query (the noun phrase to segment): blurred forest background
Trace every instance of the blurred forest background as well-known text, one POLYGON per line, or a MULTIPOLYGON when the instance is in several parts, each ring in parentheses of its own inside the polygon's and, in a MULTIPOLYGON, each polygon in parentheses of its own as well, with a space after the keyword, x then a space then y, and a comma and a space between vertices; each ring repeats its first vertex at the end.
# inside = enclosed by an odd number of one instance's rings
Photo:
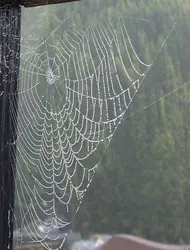
MULTIPOLYGON (((94 23, 96 19, 116 23, 120 17, 125 17, 134 47, 143 61, 151 63, 155 55, 157 55, 152 67, 130 107, 125 114, 125 118, 116 133, 106 153, 101 160, 99 168, 88 191, 85 196, 79 211, 74 220, 73 227, 85 235, 91 232, 106 233, 123 233, 136 235, 161 242, 178 243, 190 243, 190 103, 190 85, 182 85, 190 80, 190 0, 93 0, 85 2, 73 16, 71 23, 65 23, 63 32, 67 32, 70 26, 82 29, 94 23), (163 97, 175 89, 179 89, 170 95, 163 97), (169 37, 168 35, 175 23, 175 27, 169 37), (167 42, 161 47, 167 36, 167 42)), ((33 33, 37 38, 46 36, 52 29, 51 23, 57 20, 63 20, 66 16, 70 15, 77 4, 66 4, 63 8, 52 6, 46 7, 45 15, 41 15, 41 27, 43 27, 43 33, 39 26, 33 27, 33 33)), ((34 10, 25 14, 23 25, 23 37, 32 36, 30 23, 34 16, 34 10)), ((38 44, 39 39, 31 39, 31 46, 38 44)), ((35 14, 39 17, 41 8, 35 10, 35 14)), ((22 51, 27 50, 30 45, 23 45, 22 51)))

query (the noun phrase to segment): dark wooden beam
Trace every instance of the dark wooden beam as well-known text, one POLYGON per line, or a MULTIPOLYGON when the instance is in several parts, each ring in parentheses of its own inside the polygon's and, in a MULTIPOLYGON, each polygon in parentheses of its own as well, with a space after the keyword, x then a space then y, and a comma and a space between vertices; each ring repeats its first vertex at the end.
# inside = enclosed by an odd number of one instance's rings
POLYGON ((61 3, 71 2, 76 1, 81 1, 79 0, 26 0, 21 4, 24 5, 26 7, 32 7, 44 5, 56 4, 61 3))
POLYGON ((0 8, 0 250, 12 249, 13 233, 14 197, 15 159, 16 145, 13 143, 16 139, 16 132, 17 126, 16 122, 17 118, 17 93, 19 69, 20 41, 20 28, 21 10, 20 6, 14 7, 9 7, 8 6, 0 8))
POLYGON ((0 7, 15 6, 13 7, 18 6, 31 7, 35 7, 43 5, 48 5, 53 4, 64 3, 80 1, 81 0, 0 0, 0 7))
POLYGON ((65 3, 70 2, 79 1, 81 0, 0 0, 0 7, 9 6, 7 5, 12 6, 19 6, 30 7, 34 7, 38 6, 54 4, 65 3))

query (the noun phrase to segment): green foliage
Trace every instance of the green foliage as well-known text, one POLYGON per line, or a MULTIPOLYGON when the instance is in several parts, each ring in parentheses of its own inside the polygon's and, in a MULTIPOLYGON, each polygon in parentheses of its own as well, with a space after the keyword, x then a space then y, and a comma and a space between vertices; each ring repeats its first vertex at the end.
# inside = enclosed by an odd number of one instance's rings
MULTIPOLYGON (((188 107, 189 97, 188 88, 174 93, 128 119, 121 125, 110 147, 101 163, 100 168, 93 181, 83 201, 81 209, 77 218, 82 218, 89 223, 76 222, 76 227, 87 232, 96 231, 107 233, 128 233, 163 242, 176 243, 188 243, 189 238, 189 219, 190 209, 187 204, 189 200, 188 195, 190 188, 188 184, 189 172, 189 159, 188 154, 190 150, 189 139, 189 132, 184 136, 185 131, 188 131, 190 121, 188 107)), ((116 21, 117 8, 126 12, 126 16, 146 18, 154 22, 149 26, 141 26, 132 29, 132 34, 138 34, 138 41, 133 40, 140 58, 146 62, 150 63, 163 43, 176 18, 180 19, 175 29, 158 55, 150 72, 144 81, 141 89, 126 116, 130 115, 172 91, 189 79, 189 72, 187 65, 190 65, 190 52, 189 48, 190 30, 188 29, 190 20, 188 16, 190 4, 181 0, 169 1, 128 1, 106 1, 100 4, 100 14, 107 9, 107 19, 116 21)), ((130 26, 131 21, 129 18, 129 30, 130 26)), ((118 67, 120 63, 118 59, 118 67)))

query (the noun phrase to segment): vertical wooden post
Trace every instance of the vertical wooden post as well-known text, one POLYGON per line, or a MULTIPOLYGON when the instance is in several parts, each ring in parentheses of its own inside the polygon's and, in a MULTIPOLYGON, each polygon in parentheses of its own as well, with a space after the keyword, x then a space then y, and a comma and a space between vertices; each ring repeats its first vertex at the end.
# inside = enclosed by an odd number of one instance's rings
POLYGON ((15 6, 8 4, 5 0, 1 0, 0 15, 0 249, 3 250, 12 249, 13 241, 13 219, 14 197, 14 186, 15 164, 15 146, 13 142, 16 140, 17 102, 17 90, 19 75, 20 37, 20 26, 21 10, 20 6, 15 4, 15 6), (4 2, 4 6, 2 6, 2 2, 4 2))

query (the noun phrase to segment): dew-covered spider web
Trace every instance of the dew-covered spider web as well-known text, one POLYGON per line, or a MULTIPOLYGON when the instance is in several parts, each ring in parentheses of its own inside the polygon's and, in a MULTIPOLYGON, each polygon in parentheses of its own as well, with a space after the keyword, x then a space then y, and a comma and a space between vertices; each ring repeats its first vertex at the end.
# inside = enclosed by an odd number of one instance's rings
MULTIPOLYGON (((62 19, 48 12, 52 18, 46 19, 46 11, 40 15, 41 25, 34 25, 26 29, 26 36, 22 36, 21 43, 21 49, 20 81, 18 93, 18 118, 13 108, 11 113, 17 124, 17 139, 9 145, 17 144, 16 169, 16 197, 15 228, 15 245, 20 245, 24 242, 31 243, 39 243, 46 249, 62 249, 75 216, 78 211, 84 196, 93 179, 100 161, 124 116, 153 63, 143 61, 136 49, 128 28, 129 18, 118 17, 117 22, 95 20, 93 24, 85 27, 76 27, 70 24, 71 19, 66 12, 62 19), (49 30, 45 30, 44 26, 51 20, 55 26, 49 30), (59 241, 58 245, 53 243, 59 241)), ((72 12, 72 19, 79 10, 78 8, 72 12)), ((141 24, 144 20, 137 19, 132 21, 141 24)))
MULTIPOLYGON (((88 188, 96 171, 102 153, 111 140, 116 130, 139 88, 151 64, 147 64, 140 59, 135 50, 129 36, 126 24, 121 17, 118 23, 118 33, 109 22, 100 22, 95 27, 89 26, 85 30, 75 29, 69 29, 66 34, 59 37, 59 29, 51 34, 35 49, 27 55, 23 54, 24 62, 21 66, 20 71, 19 105, 17 151, 17 197, 21 201, 20 212, 22 219, 21 227, 26 226, 32 242, 41 242, 46 249, 51 249, 44 240, 48 238, 52 241, 58 240, 58 235, 49 234, 53 228, 63 229, 69 226, 75 213, 77 212, 84 195, 88 188), (118 70, 118 66, 122 67, 123 72, 122 79, 118 70), (47 222, 43 220, 47 217, 53 218, 47 222), (134 59, 140 67, 135 68, 134 59), (65 212, 63 217, 60 213, 60 209, 65 212), (75 208, 70 206, 74 200, 75 208), (72 217, 70 215, 72 208, 72 217)), ((59 247, 64 243, 64 238, 59 247)))

